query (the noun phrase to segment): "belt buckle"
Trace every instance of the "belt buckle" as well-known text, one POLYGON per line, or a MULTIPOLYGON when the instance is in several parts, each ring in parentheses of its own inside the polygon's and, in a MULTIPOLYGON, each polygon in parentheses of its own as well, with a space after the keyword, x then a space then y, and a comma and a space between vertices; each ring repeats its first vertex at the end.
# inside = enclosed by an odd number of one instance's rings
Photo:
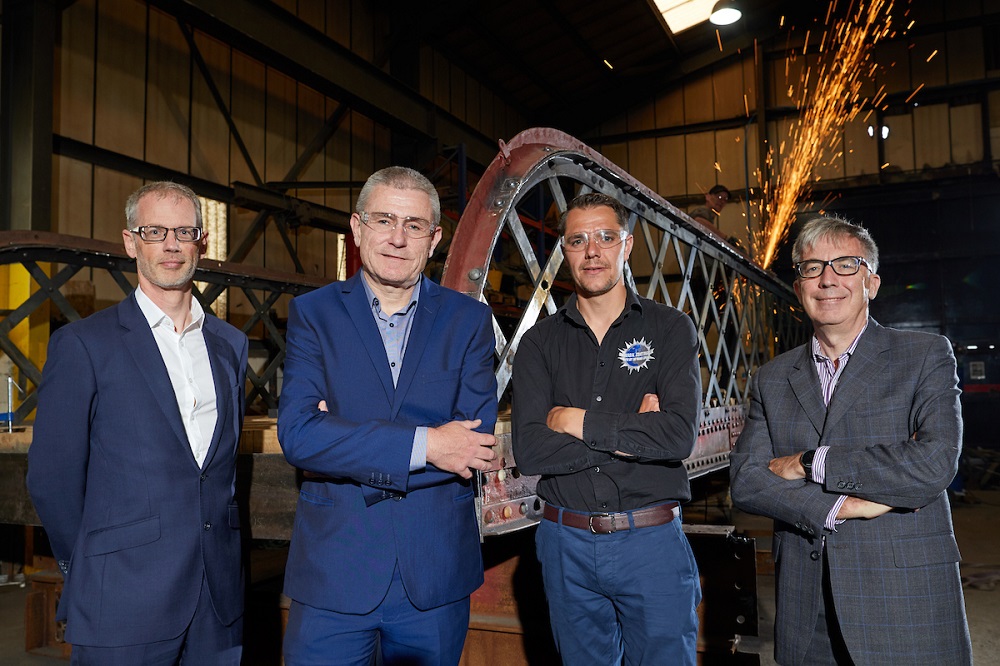
POLYGON ((592 534, 608 534, 616 532, 615 524, 612 513, 601 513, 599 514, 591 514, 588 518, 588 522, 589 528, 592 534), (611 529, 607 532, 599 532, 594 529, 594 518, 611 518, 611 529))

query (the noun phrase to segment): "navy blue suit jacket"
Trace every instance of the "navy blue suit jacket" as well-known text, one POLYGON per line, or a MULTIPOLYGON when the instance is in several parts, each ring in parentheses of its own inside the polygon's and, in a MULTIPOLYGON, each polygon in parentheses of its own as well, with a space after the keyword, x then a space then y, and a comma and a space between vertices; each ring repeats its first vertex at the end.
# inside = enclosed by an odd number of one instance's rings
POLYGON ((168 374, 149 326, 132 294, 119 304, 55 331, 50 341, 29 454, 28 489, 57 559, 67 564, 58 617, 67 619, 67 641, 79 645, 116 646, 158 641, 178 636, 191 623, 204 575, 218 618, 227 626, 243 615, 243 595, 239 517, 235 496, 235 461, 244 412, 244 380, 248 349, 246 335, 213 316, 206 316, 203 329, 215 384, 218 413, 217 424, 203 468, 199 469, 191 450, 168 374))
POLYGON ((346 282, 332 284, 294 299, 290 304, 285 369, 278 419, 279 438, 287 460, 298 468, 324 475, 328 480, 306 478, 301 486, 285 579, 285 594, 309 606, 349 613, 366 613, 382 601, 397 563, 408 596, 417 608, 429 609, 464 598, 482 584, 483 573, 471 483, 428 465, 424 471, 408 472, 415 427, 439 426, 456 419, 482 419, 479 432, 494 432, 497 404, 493 364, 494 340, 489 307, 422 278, 418 303, 396 388, 360 272, 346 282), (320 399, 327 401, 329 413, 317 410, 320 399))

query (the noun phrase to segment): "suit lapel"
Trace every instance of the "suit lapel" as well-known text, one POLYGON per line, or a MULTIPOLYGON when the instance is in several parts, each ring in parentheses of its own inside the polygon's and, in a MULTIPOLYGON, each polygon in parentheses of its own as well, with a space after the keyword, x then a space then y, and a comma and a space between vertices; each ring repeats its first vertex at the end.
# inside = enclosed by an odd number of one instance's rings
POLYGON ((233 410, 232 399, 232 388, 227 380, 231 374, 229 370, 231 353, 226 343, 213 331, 215 320, 206 314, 206 319, 202 330, 208 354, 214 382, 216 397, 216 423, 209 449, 206 455, 203 467, 208 468, 217 452, 222 434, 233 410))
POLYGON ((812 359, 811 348, 811 342, 807 342, 803 347, 803 352, 790 373, 788 381, 797 400, 818 434, 822 434, 827 416, 814 363, 812 359))
POLYGON ((178 440, 186 444, 188 440, 168 373, 151 330, 137 303, 134 293, 119 305, 119 323, 124 328, 123 339, 144 381, 148 384, 158 408, 162 411, 178 440))
POLYGON ((392 403, 395 390, 384 346, 371 309, 371 304, 367 299, 367 295, 364 287, 359 281, 363 279, 362 272, 358 271, 354 276, 344 283, 343 288, 345 306, 383 386, 388 401, 392 403))
POLYGON ((827 430, 836 425, 839 420, 849 413, 853 405, 864 392, 863 388, 873 383, 883 380, 888 359, 884 352, 889 348, 882 329, 873 319, 869 319, 868 327, 851 356, 839 380, 829 407, 826 423, 827 430))
POLYGON ((431 337, 440 305, 439 299, 440 288, 428 279, 422 279, 420 283, 421 290, 417 305, 417 309, 406 346, 403 362, 396 387, 392 410, 390 418, 395 418, 414 378, 416 368, 431 337))

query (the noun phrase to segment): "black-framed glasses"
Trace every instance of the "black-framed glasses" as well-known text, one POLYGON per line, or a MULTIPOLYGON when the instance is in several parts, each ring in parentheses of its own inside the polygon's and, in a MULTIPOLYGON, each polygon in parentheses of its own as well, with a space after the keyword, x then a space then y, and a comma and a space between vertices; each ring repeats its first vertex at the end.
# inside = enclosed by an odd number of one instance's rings
POLYGON ((408 216, 400 217, 392 213, 362 211, 360 215, 362 222, 375 232, 382 234, 388 234, 394 231, 401 222, 404 234, 411 239, 418 239, 427 237, 432 235, 435 229, 435 225, 426 219, 408 216))
POLYGON ((796 263, 794 267, 797 274, 804 279, 816 278, 822 274, 826 266, 830 266, 837 275, 848 276, 857 274, 863 264, 872 272, 871 266, 865 258, 858 256, 845 256, 826 261, 820 260, 807 260, 796 263))
POLYGON ((563 248, 565 252, 577 252, 585 250, 589 245, 592 238, 599 248, 605 249, 609 249, 619 244, 625 240, 628 235, 627 231, 623 229, 603 229, 590 232, 582 232, 573 234, 562 238, 563 248))
POLYGON ((130 232, 138 234, 143 241, 154 243, 159 243, 165 241, 169 231, 173 231, 175 237, 177 241, 191 243, 201 240, 203 233, 203 229, 195 226, 186 226, 170 228, 159 226, 146 225, 137 227, 133 229, 129 229, 130 232))

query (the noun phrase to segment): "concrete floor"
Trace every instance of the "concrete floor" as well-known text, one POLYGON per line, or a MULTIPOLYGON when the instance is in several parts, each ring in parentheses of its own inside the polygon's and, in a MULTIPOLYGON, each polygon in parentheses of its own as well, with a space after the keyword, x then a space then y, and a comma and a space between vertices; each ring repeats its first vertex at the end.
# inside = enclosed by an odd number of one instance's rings
MULTIPOLYGON (((973 491, 976 502, 953 502, 953 511, 956 533, 963 556, 962 571, 966 582, 965 595, 976 666, 1000 666, 1000 533, 1000 491, 973 491)), ((0 585, 0 666, 53 666, 62 662, 49 657, 25 653, 24 611, 27 589, 14 585, 0 585)), ((277 584, 266 582, 257 586, 248 602, 248 622, 256 625, 249 631, 244 663, 250 665, 277 664, 277 584)), ((757 577, 761 634, 758 639, 747 638, 741 650, 759 652, 763 666, 773 665, 771 635, 774 613, 773 576, 763 575, 757 577)), ((688 522, 729 520, 741 529, 759 533, 768 529, 769 521, 728 510, 721 498, 689 506, 685 511, 688 522)), ((759 538, 759 548, 768 548, 767 537, 759 538)), ((504 664, 503 656, 497 655, 496 664, 504 664)))

